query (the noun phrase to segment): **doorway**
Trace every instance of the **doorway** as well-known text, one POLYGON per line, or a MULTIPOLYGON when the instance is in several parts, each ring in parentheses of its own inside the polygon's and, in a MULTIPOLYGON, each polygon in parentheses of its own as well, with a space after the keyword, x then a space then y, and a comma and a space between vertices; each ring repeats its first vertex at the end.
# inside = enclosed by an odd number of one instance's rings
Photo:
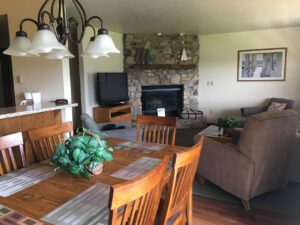
POLYGON ((11 57, 7 55, 3 54, 3 51, 9 47, 9 37, 8 20, 7 15, 0 15, 0 107, 6 107, 15 106, 15 95, 14 88, 13 75, 11 57))

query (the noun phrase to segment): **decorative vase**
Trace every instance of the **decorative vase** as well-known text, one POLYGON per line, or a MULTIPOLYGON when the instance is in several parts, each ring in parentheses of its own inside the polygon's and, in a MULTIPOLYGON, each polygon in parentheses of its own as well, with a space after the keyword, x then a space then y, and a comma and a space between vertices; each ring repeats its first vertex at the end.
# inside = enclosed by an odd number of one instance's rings
POLYGON ((103 169, 103 163, 101 163, 103 162, 99 163, 96 167, 91 170, 92 174, 94 175, 98 175, 102 173, 103 169))

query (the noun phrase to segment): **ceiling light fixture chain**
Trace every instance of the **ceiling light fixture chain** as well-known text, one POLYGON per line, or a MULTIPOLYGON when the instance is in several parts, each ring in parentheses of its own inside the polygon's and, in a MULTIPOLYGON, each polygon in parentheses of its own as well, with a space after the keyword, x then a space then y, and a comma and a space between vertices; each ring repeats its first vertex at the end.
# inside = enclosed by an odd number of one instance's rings
POLYGON ((82 4, 77 0, 71 0, 78 14, 80 22, 79 22, 73 17, 67 18, 65 10, 65 0, 45 0, 38 12, 37 20, 29 18, 23 19, 20 23, 20 30, 16 33, 16 37, 13 41, 8 49, 3 53, 14 56, 39 56, 40 54, 47 53, 46 58, 53 58, 58 59, 75 57, 69 51, 65 45, 68 39, 69 40, 77 44, 81 43, 86 32, 87 27, 93 28, 93 35, 90 40, 91 40, 86 50, 83 55, 88 57, 95 58, 102 56, 108 57, 108 53, 121 53, 115 46, 112 39, 109 35, 107 30, 103 28, 103 21, 101 17, 97 16, 92 16, 88 18, 85 10, 82 4), (28 21, 34 23, 37 27, 37 32, 34 34, 32 43, 27 37, 27 33, 23 29, 23 23, 28 21), (97 34, 95 28, 91 23, 92 20, 98 20, 100 23, 100 27, 97 34), (79 25, 81 29, 79 35, 77 36, 79 25), (50 11, 47 11, 45 7, 50 6, 50 11), (45 21, 48 16, 49 22, 45 21), (58 5, 57 11, 54 9, 58 5), (58 55, 57 52, 61 52, 58 55))

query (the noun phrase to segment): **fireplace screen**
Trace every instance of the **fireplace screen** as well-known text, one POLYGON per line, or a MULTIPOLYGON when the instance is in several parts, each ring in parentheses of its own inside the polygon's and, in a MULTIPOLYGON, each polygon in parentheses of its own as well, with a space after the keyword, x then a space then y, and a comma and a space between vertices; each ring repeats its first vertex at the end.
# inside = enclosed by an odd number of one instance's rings
POLYGON ((151 86, 142 86, 142 94, 141 98, 142 102, 142 113, 145 115, 157 115, 157 108, 165 108, 166 115, 169 116, 179 116, 179 115, 183 108, 183 85, 155 85, 151 86))

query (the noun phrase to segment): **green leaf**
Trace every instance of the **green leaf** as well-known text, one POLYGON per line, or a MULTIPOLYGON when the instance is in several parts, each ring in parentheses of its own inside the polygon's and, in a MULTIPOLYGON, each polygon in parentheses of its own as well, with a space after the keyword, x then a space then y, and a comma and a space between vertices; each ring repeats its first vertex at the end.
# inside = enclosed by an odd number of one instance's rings
POLYGON ((97 151, 97 147, 89 146, 87 146, 89 147, 84 150, 88 153, 95 153, 97 151))
POLYGON ((95 156, 98 157, 102 158, 103 156, 104 149, 100 149, 95 152, 95 156))
POLYGON ((89 179, 89 175, 87 170, 88 169, 84 168, 80 171, 80 175, 85 178, 88 179, 89 179))
POLYGON ((113 152, 114 149, 111 147, 110 146, 107 150, 111 152, 113 152))
POLYGON ((93 155, 92 161, 97 162, 102 162, 103 160, 103 158, 102 157, 94 156, 93 155))
POLYGON ((66 166, 68 166, 66 165, 70 163, 70 159, 68 157, 60 156, 58 159, 58 161, 61 165, 65 167, 66 166))
POLYGON ((90 147, 94 147, 95 148, 99 146, 99 142, 94 138, 90 137, 90 138, 87 145, 88 145, 88 149, 90 147))
POLYGON ((77 165, 69 165, 69 168, 68 166, 67 170, 71 175, 78 175, 80 171, 80 167, 77 165))
POLYGON ((94 169, 95 167, 99 165, 99 162, 91 162, 89 166, 90 169, 94 169))
POLYGON ((103 154, 103 158, 107 161, 112 161, 113 159, 112 155, 110 155, 112 154, 106 151, 104 151, 103 154))
POLYGON ((78 161, 79 157, 80 153, 81 155, 81 150, 78 148, 77 148, 73 151, 72 155, 74 159, 74 160, 78 161))
POLYGON ((77 138, 76 140, 71 143, 70 148, 72 149, 81 148, 79 149, 84 148, 86 147, 84 143, 79 139, 77 138))
POLYGON ((86 154, 80 149, 78 148, 74 150, 72 155, 75 161, 81 162, 84 161, 84 160, 86 156, 86 154))
POLYGON ((64 155, 66 152, 66 148, 64 144, 58 144, 54 152, 54 155, 64 155))
POLYGON ((85 161, 81 162, 83 165, 87 165, 90 161, 92 157, 93 156, 90 156, 87 158, 83 160, 85 161))

